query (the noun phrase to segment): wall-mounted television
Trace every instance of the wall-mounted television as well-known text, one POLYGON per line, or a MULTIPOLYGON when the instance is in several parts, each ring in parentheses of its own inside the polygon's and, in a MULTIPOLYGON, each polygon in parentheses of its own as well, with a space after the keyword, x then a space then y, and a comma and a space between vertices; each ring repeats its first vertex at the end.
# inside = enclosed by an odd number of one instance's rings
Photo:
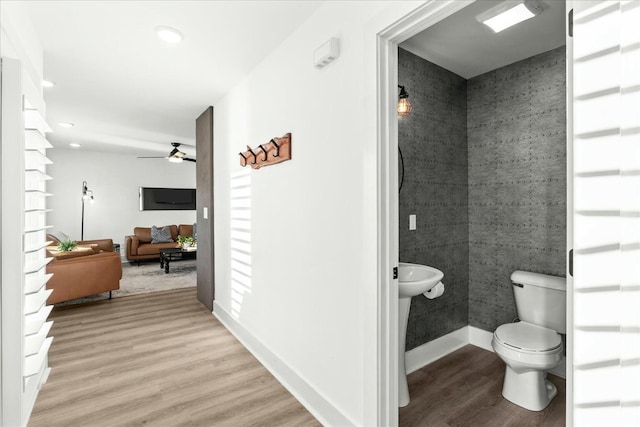
POLYGON ((161 188, 139 187, 139 208, 141 211, 150 210, 196 210, 196 189, 170 188, 161 188))

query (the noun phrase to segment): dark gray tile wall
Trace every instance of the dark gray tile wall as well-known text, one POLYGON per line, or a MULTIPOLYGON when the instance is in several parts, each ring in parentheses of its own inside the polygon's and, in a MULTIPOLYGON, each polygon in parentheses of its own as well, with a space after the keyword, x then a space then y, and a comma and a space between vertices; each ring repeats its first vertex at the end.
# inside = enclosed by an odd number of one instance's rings
POLYGON ((512 321, 516 316, 510 274, 517 269, 565 277, 566 225, 566 167, 565 50, 564 46, 470 79, 467 87, 468 115, 467 119, 469 202, 469 324, 491 332, 501 324, 512 321))
POLYGON ((446 291, 442 297, 430 301, 422 295, 413 298, 407 331, 407 350, 456 330, 468 324, 468 234, 466 104, 466 79, 399 48, 399 83, 407 88, 413 108, 412 115, 399 118, 399 145, 403 153, 405 166, 404 182, 399 199, 400 261, 430 265, 444 271, 446 291), (417 231, 408 231, 409 214, 417 214, 417 231))
POLYGON ((405 159, 404 185, 400 195, 400 261, 432 265, 445 273, 446 292, 442 297, 431 301, 421 296, 413 297, 407 333, 407 351, 469 324, 491 332, 501 324, 512 321, 516 314, 509 275, 517 269, 564 276, 566 244, 565 55, 562 47, 468 80, 399 48, 399 83, 406 86, 414 109, 410 116, 399 119, 399 144, 405 159), (408 231, 409 214, 417 214, 417 231, 408 231))

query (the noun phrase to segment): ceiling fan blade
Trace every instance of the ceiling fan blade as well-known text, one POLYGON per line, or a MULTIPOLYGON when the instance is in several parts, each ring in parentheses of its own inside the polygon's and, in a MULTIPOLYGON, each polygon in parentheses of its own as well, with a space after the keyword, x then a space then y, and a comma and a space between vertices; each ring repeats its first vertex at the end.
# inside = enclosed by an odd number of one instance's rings
POLYGON ((184 157, 181 159, 185 161, 196 162, 196 159, 194 159, 184 157))
POLYGON ((135 158, 144 159, 165 159, 168 157, 162 156, 150 156, 152 157, 146 156, 139 156, 135 158))
POLYGON ((176 146, 171 152, 170 152, 168 157, 171 157, 175 155, 180 152, 176 146))

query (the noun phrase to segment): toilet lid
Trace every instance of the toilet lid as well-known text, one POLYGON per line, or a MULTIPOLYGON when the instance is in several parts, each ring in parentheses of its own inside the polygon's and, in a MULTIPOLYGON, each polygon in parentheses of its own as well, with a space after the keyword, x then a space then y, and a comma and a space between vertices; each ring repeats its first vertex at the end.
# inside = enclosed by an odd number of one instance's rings
POLYGON ((555 331, 550 329, 524 322, 518 322, 499 326, 495 332, 496 338, 506 345, 526 351, 537 352, 544 352, 558 348, 562 343, 560 335, 555 331))

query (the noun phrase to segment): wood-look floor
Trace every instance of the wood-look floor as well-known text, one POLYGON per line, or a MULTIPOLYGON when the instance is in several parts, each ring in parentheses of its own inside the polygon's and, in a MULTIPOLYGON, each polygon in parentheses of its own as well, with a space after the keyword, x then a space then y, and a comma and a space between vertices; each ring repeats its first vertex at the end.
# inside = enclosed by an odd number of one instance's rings
POLYGON ((501 393, 505 369, 504 363, 493 353, 468 344, 459 350, 409 375, 408 380, 411 400, 409 405, 400 409, 400 427, 419 426, 489 426, 493 427, 508 426, 530 426, 559 427, 565 425, 565 411, 566 391, 565 380, 552 375, 547 378, 558 388, 558 394, 544 411, 537 412, 529 411, 511 403, 502 397, 501 393))
MULTIPOLYGON (((50 365, 53 369, 48 381, 41 390, 29 423, 29 427, 161 426, 316 426, 320 424, 270 374, 196 299, 195 288, 152 294, 138 295, 72 306, 56 307, 52 313, 54 342, 50 352, 50 365)), ((472 346, 467 346, 409 375, 410 405, 400 409, 400 426, 565 426, 565 380, 549 376, 560 392, 548 408, 540 412, 526 411, 501 397, 504 365, 495 354, 472 346)))
POLYGON ((30 427, 46 426, 50 427, 146 426, 317 426, 318 422, 196 299, 196 289, 185 289, 152 294, 138 295, 72 306, 56 307, 51 316, 55 322, 51 334, 55 336, 49 358, 52 373, 40 393, 29 423, 30 427))

